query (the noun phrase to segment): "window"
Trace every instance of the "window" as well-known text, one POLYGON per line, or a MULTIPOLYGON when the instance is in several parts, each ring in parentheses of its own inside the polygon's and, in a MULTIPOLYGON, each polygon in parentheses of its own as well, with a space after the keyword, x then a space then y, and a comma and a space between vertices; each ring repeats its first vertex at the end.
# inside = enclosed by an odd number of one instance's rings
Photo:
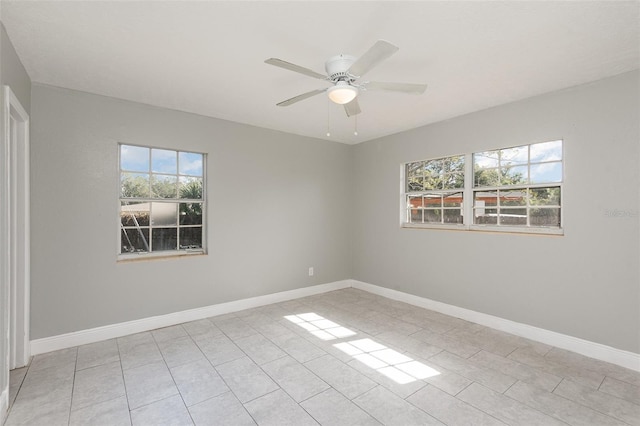
POLYGON ((474 224, 508 227, 538 227, 561 228, 561 188, 563 176, 562 163, 562 140, 554 141, 483 152, 473 154, 474 172, 474 186, 473 190, 474 208, 474 224))
POLYGON ((506 230, 523 232, 562 233, 561 197, 562 193, 563 171, 562 140, 553 141, 408 163, 403 165, 402 223, 404 227, 441 227, 448 228, 506 230), (465 205, 464 200, 473 200, 465 205))
POLYGON ((462 224, 462 207, 464 183, 464 168, 465 160, 464 156, 454 156, 444 158, 414 162, 405 165, 405 182, 406 222, 421 224, 429 223, 442 224, 462 224))
POLYGON ((205 154, 120 144, 119 149, 120 189, 120 257, 125 258, 135 255, 146 255, 157 254, 168 255, 204 252, 205 173, 205 154))

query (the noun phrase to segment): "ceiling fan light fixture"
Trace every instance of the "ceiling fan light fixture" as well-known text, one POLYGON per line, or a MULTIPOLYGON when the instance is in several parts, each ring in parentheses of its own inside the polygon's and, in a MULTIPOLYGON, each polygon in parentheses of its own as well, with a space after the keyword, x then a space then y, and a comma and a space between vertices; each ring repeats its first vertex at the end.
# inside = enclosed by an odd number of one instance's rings
POLYGON ((329 88, 327 91, 328 96, 330 100, 337 104, 343 105, 348 103, 355 99, 358 94, 358 88, 353 86, 348 83, 343 81, 338 81, 335 86, 329 88))

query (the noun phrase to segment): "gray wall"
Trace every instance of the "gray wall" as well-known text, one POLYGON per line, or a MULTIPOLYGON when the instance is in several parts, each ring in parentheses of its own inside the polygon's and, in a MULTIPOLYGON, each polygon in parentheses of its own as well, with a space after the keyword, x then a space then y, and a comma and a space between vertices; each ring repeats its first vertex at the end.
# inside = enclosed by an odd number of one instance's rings
POLYGON ((358 145, 354 149, 355 205, 360 206, 352 212, 353 258, 353 275, 355 279, 638 353, 640 349, 639 204, 639 73, 632 73, 472 114, 358 145), (558 139, 564 139, 565 155, 564 210, 565 235, 559 237, 460 231, 402 229, 399 225, 400 164, 410 161, 558 139), (623 217, 607 216, 607 209, 625 212, 623 217))
POLYGON ((47 86, 34 85, 32 95, 32 255, 31 332, 34 339, 323 283, 351 278, 350 236, 347 210, 350 201, 351 155, 349 146, 242 125, 220 120, 47 86), (208 255, 177 259, 116 263, 118 203, 117 142, 204 152, 208 153, 208 255), (310 265, 316 269, 313 277, 307 276, 310 265))
MULTIPOLYGON (((9 85, 27 112, 30 113, 30 104, 31 82, 8 37, 4 26, 0 21, 0 90, 2 100, 0 103, 0 139, 4 139, 4 85, 9 85)), ((8 353, 6 345, 7 339, 8 309, 6 309, 6 305, 8 298, 8 289, 5 283, 0 283, 0 305, 1 309, 0 316, 0 393, 7 385, 8 378, 7 373, 8 369, 6 353, 8 353)), ((5 265, 0 265, 3 269, 5 265)))

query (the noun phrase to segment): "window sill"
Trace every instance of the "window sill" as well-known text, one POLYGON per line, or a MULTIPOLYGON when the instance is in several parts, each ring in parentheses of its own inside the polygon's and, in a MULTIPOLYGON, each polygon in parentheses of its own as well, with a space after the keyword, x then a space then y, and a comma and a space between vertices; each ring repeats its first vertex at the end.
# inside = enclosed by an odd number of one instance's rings
POLYGON ((188 251, 164 252, 151 253, 129 254, 119 254, 117 257, 117 263, 125 263, 145 261, 160 260, 168 260, 196 256, 202 256, 208 254, 203 250, 199 250, 197 251, 188 251))
POLYGON ((403 223, 400 227, 410 229, 425 229, 467 231, 495 233, 508 234, 522 234, 545 235, 560 236, 564 235, 564 229, 560 228, 526 227, 508 226, 478 225, 463 225, 431 224, 425 224, 403 223))

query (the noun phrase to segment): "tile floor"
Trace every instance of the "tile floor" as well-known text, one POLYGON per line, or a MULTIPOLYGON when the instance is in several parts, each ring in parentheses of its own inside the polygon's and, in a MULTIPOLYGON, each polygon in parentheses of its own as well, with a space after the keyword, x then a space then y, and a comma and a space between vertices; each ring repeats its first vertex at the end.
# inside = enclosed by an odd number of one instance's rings
POLYGON ((640 425, 640 373, 458 319, 353 289, 346 289, 36 356, 28 367, 11 372, 11 408, 6 425, 195 425, 456 425, 640 425))

